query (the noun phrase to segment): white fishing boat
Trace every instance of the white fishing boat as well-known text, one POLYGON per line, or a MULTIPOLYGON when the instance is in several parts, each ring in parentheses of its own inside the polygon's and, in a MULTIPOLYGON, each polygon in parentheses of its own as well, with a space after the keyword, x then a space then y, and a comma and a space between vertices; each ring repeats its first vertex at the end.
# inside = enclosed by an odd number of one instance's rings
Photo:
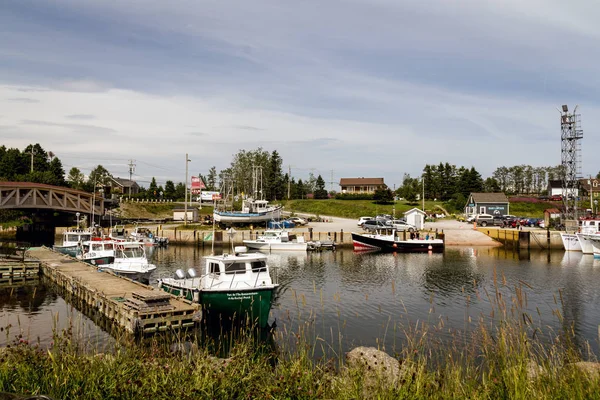
POLYGON ((266 230, 264 234, 260 235, 254 240, 243 240, 244 245, 249 248, 266 251, 277 251, 281 250, 290 251, 306 251, 308 246, 303 236, 297 236, 294 234, 282 229, 275 229, 271 230, 266 230))
POLYGON ((579 243, 581 251, 585 254, 593 254, 594 252, 592 243, 592 239, 596 237, 600 237, 600 220, 596 218, 584 218, 579 220, 579 224, 578 233, 576 233, 579 243))
POLYGON ((76 257, 83 261, 96 266, 103 266, 109 264, 113 264, 115 259, 115 241, 111 239, 93 238, 93 240, 82 242, 80 245, 81 250, 76 257))
POLYGON ((54 245, 53 249, 62 253, 75 257, 78 253, 80 249, 80 245, 82 242, 89 241, 95 236, 95 232, 91 229, 86 229, 72 228, 74 229, 69 229, 63 232, 62 239, 62 245, 54 245))
POLYGON ((565 251, 582 251, 582 250, 578 236, 574 233, 561 233, 560 235, 565 251))
POLYGON ((137 242, 115 242, 115 258, 113 263, 111 264, 104 265, 103 268, 110 270, 119 275, 127 277, 131 279, 147 282, 151 273, 156 269, 155 265, 149 263, 146 254, 144 244, 137 242))
POLYGON ((248 318, 261 327, 267 326, 274 291, 279 285, 272 280, 267 262, 267 255, 259 253, 247 253, 245 247, 240 246, 235 248, 233 255, 227 254, 205 257, 202 274, 198 277, 194 269, 189 269, 186 275, 181 269, 176 271, 175 277, 159 278, 159 288, 167 292, 202 305, 207 317, 219 319, 248 318))
POLYGON ((116 241, 127 241, 128 237, 126 229, 124 225, 114 225, 116 226, 112 227, 109 233, 109 238, 116 241))
POLYGON ((228 224, 236 223, 237 224, 245 223, 252 224, 264 222, 280 218, 282 207, 281 205, 270 205, 268 201, 264 200, 256 200, 250 198, 243 201, 242 209, 239 211, 215 210, 213 213, 213 218, 217 223, 228 224))

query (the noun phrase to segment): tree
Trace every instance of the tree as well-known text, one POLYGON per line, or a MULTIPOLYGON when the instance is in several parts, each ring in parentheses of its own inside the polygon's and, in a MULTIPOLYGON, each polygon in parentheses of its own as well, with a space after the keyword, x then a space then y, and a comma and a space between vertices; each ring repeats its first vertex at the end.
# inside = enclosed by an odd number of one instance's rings
POLYGON ((326 199, 328 198, 328 194, 325 188, 325 183, 321 175, 318 175, 315 186, 316 186, 313 196, 314 199, 326 199))
POLYGON ((81 190, 85 189, 84 188, 85 181, 85 177, 83 173, 77 168, 76 167, 72 167, 69 172, 69 174, 67 178, 67 182, 68 182, 70 187, 74 189, 81 190))
POLYGON ((267 200, 275 200, 284 198, 284 179, 282 171, 282 160, 277 151, 275 149, 271 154, 267 171, 266 172, 266 196, 267 200))
POLYGON ((206 183, 207 187, 207 189, 211 191, 215 191, 216 190, 217 180, 217 174, 216 167, 212 166, 209 170, 206 183))
POLYGON ((173 181, 169 180, 165 182, 164 196, 162 196, 166 199, 174 200, 175 198, 175 193, 176 191, 175 186, 173 181))
POLYGON ((62 186, 66 186, 65 177, 65 173, 63 168, 62 163, 59 158, 53 156, 50 162, 48 171, 52 174, 53 185, 62 186))
MULTIPOLYGON (((148 198, 157 198, 159 195, 159 191, 155 177, 152 177, 151 183, 150 184, 148 188, 147 195, 148 198)), ((184 192, 184 197, 185 195, 185 190, 184 192)))
POLYGON ((416 178, 411 178, 409 174, 404 174, 402 186, 397 190, 398 194, 409 202, 413 202, 416 201, 417 195, 419 191, 419 180, 416 178))
POLYGON ((386 185, 385 187, 379 188, 374 192, 373 198, 377 204, 385 204, 390 203, 394 200, 394 195, 392 191, 386 185))

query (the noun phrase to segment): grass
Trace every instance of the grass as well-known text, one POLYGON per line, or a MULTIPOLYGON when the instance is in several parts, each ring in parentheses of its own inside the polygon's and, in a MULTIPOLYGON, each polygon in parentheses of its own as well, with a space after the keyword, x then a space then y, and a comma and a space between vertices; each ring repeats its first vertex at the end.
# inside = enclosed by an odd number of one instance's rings
MULTIPOLYGON (((443 320, 433 323, 420 321, 392 327, 405 338, 394 357, 401 362, 397 380, 387 380, 364 366, 345 364, 339 336, 328 341, 315 335, 315 322, 300 300, 295 330, 285 322, 275 332, 277 346, 271 346, 244 329, 223 339, 229 348, 228 359, 212 357, 210 340, 194 340, 174 334, 140 343, 120 339, 109 349, 87 351, 74 339, 71 328, 55 333, 54 343, 47 350, 16 335, 10 345, 0 351, 0 391, 30 395, 45 394, 57 399, 125 398, 130 399, 184 399, 207 398, 230 399, 311 399, 316 398, 339 399, 376 398, 385 399, 498 399, 567 399, 600 397, 600 380, 597 375, 586 375, 571 366, 582 358, 573 343, 574 333, 567 323, 563 332, 543 332, 543 327, 535 323, 536 317, 525 312, 527 297, 525 282, 511 288, 502 277, 494 277, 494 290, 475 292, 475 296, 492 304, 493 312, 473 322, 473 329, 453 333, 453 340, 441 340, 437 332, 445 329, 443 320), (334 357, 317 357, 317 354, 334 354, 334 357)), ((562 305, 558 295, 555 315, 563 323, 560 313, 562 305)))

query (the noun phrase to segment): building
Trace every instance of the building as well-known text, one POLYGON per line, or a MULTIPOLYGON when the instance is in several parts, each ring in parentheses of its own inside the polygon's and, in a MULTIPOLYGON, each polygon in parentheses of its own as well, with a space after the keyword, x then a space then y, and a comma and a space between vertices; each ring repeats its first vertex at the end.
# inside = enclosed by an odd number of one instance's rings
MULTIPOLYGON (((558 196, 558 195, 562 196, 566 193, 563 193, 563 186, 562 188, 563 183, 562 180, 549 180, 548 183, 548 196, 558 196)), ((579 196, 579 191, 576 187, 573 194, 575 196, 579 196)))
MULTIPOLYGON (((199 212, 197 208, 191 208, 191 207, 187 209, 187 222, 194 222, 192 223, 198 222, 199 216, 199 212)), ((179 209, 179 208, 173 210, 173 221, 185 221, 186 217, 186 213, 184 208, 179 209)))
POLYGON ((412 208, 404 213, 405 218, 407 223, 414 225, 418 230, 423 229, 425 220, 426 214, 425 212, 417 208, 412 208))
POLYGON ((484 214, 488 214, 501 216, 510 214, 509 209, 509 201, 507 197, 504 193, 470 193, 465 209, 465 215, 484 214))
POLYGON ((581 190, 583 196, 590 198, 590 197, 596 200, 600 199, 600 179, 594 178, 584 178, 579 180, 579 186, 581 190))
POLYGON ((358 193, 374 193, 376 190, 388 187, 384 184, 384 178, 341 178, 339 184, 341 188, 341 193, 357 194, 358 193))
POLYGON ((131 180, 111 177, 109 185, 110 187, 110 193, 120 195, 127 195, 125 196, 135 195, 139 193, 140 189, 139 185, 134 181, 131 180))

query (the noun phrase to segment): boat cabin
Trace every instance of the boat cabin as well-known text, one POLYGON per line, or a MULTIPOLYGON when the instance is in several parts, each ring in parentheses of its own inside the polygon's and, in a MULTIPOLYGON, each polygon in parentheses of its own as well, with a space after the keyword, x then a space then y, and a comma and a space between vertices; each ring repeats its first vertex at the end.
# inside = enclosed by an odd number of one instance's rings
POLYGON ((269 207, 268 205, 268 201, 264 200, 246 200, 248 201, 244 201, 244 204, 242 208, 242 213, 259 213, 268 211, 269 207))
POLYGON ((238 254, 234 256, 218 256, 206 258, 205 274, 206 278, 205 283, 207 289, 246 289, 252 287, 272 284, 265 256, 261 254, 238 254))
POLYGON ((93 233, 88 230, 79 229, 81 230, 68 230, 63 233, 63 245, 76 245, 82 242, 89 241, 92 239, 93 233))
POLYGON ((143 245, 139 243, 118 243, 115 250, 115 257, 120 259, 131 258, 140 258, 145 257, 145 253, 143 245))

